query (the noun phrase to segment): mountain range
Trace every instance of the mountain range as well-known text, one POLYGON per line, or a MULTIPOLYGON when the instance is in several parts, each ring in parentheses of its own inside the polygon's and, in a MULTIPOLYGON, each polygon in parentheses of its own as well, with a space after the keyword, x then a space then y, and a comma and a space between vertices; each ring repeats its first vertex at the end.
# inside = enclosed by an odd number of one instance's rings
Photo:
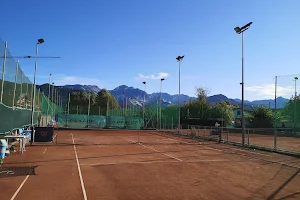
MULTIPOLYGON (((115 96, 115 97, 121 106, 125 98, 128 98, 130 103, 133 105, 139 105, 141 106, 145 96, 146 105, 152 103, 160 99, 160 93, 158 92, 153 93, 149 94, 144 91, 137 88, 131 87, 125 85, 121 85, 112 90, 107 90, 115 96)), ((101 90, 98 86, 92 85, 85 85, 75 84, 77 85, 54 86, 56 90, 58 90, 60 95, 66 100, 68 98, 68 94, 73 92, 77 92, 84 91, 97 94, 101 90)), ((241 105, 241 100, 236 98, 234 99, 229 98, 222 94, 218 94, 216 95, 208 96, 207 101, 213 104, 221 102, 226 100, 233 104, 241 105)), ((263 100, 256 100, 252 101, 244 100, 245 107, 260 106, 269 106, 270 108, 274 108, 274 99, 267 99, 263 100)), ((162 93, 162 104, 165 106, 179 103, 178 102, 178 95, 171 95, 167 93, 162 93)), ((283 108, 284 106, 289 100, 282 97, 277 97, 277 108, 283 108)), ((181 94, 180 97, 180 103, 182 104, 190 100, 195 100, 197 97, 191 97, 187 95, 181 94)), ((36 87, 39 89, 46 95, 48 95, 49 88, 49 84, 44 84, 36 87)))

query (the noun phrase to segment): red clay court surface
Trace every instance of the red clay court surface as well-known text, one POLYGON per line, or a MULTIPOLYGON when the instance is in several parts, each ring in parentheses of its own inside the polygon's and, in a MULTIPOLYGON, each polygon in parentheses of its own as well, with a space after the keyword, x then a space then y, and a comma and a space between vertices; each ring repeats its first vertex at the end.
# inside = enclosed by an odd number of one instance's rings
POLYGON ((58 144, 36 144, 27 147, 27 151, 23 155, 15 154, 5 158, 2 167, 17 167, 36 166, 34 175, 10 175, 0 178, 0 200, 47 200, 67 200, 82 200, 91 199, 95 200, 126 199, 167 199, 240 199, 300 199, 300 159, 268 152, 249 150, 213 142, 198 141, 150 131, 122 131, 118 130, 104 131, 83 131, 66 130, 54 132, 58 135, 58 144))

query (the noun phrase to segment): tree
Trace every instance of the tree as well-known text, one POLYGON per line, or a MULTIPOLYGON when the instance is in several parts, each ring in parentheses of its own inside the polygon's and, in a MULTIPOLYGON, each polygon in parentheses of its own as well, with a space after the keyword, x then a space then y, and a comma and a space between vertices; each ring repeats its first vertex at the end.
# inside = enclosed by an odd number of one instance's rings
POLYGON ((256 107, 252 112, 251 116, 249 120, 250 120, 250 127, 257 128, 272 128, 273 126, 273 117, 272 110, 269 108, 265 106, 261 106, 263 107, 256 107))
POLYGON ((213 105, 206 101, 206 98, 202 98, 201 100, 193 101, 188 103, 183 106, 182 107, 181 117, 184 118, 200 118, 205 120, 222 119, 224 120, 224 126, 227 124, 231 124, 234 119, 233 106, 228 101, 220 102, 216 103, 218 104, 213 105))
POLYGON ((290 122, 294 122, 295 116, 296 113, 296 120, 299 120, 300 118, 300 95, 297 95, 296 98, 290 98, 289 102, 286 104, 282 111, 282 116, 283 120, 289 121, 290 122))
POLYGON ((201 101, 206 101, 207 99, 207 97, 210 92, 207 88, 197 87, 196 88, 196 95, 198 100, 201 101))
POLYGON ((108 104, 110 109, 119 108, 119 105, 115 97, 109 92, 105 89, 102 89, 97 95, 95 99, 95 103, 99 106, 103 108, 107 108, 107 104, 108 104))

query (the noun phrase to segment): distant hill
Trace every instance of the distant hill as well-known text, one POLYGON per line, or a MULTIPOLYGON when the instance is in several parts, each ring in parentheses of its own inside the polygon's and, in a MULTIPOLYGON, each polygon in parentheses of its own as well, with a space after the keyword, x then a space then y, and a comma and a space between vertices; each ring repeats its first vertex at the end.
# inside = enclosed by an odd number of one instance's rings
MULTIPOLYGON (((144 92, 144 91, 137 88, 131 87, 125 85, 121 85, 116 88, 112 90, 109 90, 115 97, 121 106, 123 103, 123 99, 128 98, 128 103, 134 105, 142 105, 145 96, 146 105, 155 102, 160 99, 160 93, 158 92, 153 93, 149 94, 144 92)), ((59 92, 59 93, 63 98, 63 102, 66 102, 68 98, 68 94, 73 92, 77 92, 84 91, 93 93, 97 94, 101 89, 94 85, 83 85, 78 84, 74 85, 56 86, 55 87, 59 92)), ((212 95, 207 98, 208 102, 214 104, 218 102, 228 101, 233 104, 241 105, 241 99, 233 99, 229 98, 222 94, 218 94, 216 95, 212 95)), ((257 100, 251 101, 245 100, 245 107, 254 106, 263 106, 261 105, 269 106, 274 109, 274 100, 270 99, 265 100, 257 100)), ((179 103, 178 102, 178 95, 171 95, 167 93, 162 93, 162 99, 164 107, 165 106, 179 103)), ((277 108, 283 108, 284 106, 289 100, 282 97, 277 97, 277 108)), ((187 95, 181 94, 180 97, 180 103, 182 104, 190 100, 195 100, 195 97, 191 97, 187 95)), ((43 85, 36 86, 46 95, 48 96, 49 84, 43 84, 43 85)))

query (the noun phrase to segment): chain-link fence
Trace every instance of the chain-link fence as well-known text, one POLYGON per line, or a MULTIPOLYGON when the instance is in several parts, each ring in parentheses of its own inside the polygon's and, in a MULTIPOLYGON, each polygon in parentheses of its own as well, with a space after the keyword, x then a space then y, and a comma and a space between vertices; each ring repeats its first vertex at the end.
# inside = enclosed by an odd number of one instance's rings
MULTIPOLYGON (((33 103, 33 93, 34 85, 24 73, 20 66, 20 62, 15 60, 11 54, 7 47, 7 43, 4 43, 0 38, 0 62, 2 65, 0 80, 0 111, 0 133, 7 132, 13 129, 23 127, 21 126, 29 125, 31 120, 31 111, 33 103)), ((46 97, 37 89, 36 91, 35 102, 34 124, 37 124, 39 120, 42 113, 46 115, 45 109, 45 105, 50 105, 53 111, 54 107, 46 97)), ((49 112, 49 116, 53 113, 49 112)))

